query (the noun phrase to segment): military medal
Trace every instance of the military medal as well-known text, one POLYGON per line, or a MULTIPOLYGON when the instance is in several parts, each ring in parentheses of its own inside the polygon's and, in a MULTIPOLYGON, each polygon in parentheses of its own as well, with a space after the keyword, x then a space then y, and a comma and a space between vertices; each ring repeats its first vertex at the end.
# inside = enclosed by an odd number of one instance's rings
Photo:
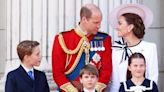
POLYGON ((101 41, 97 41, 98 48, 97 46, 99 52, 100 50, 101 52, 101 41))
POLYGON ((101 51, 104 51, 105 49, 103 42, 102 40, 101 42, 101 51))
POLYGON ((91 45, 90 51, 94 51, 94 48, 92 40, 90 43, 90 47, 91 45))
POLYGON ((94 65, 98 68, 96 69, 100 69, 101 67, 101 63, 100 59, 101 61, 101 56, 97 53, 95 53, 91 60, 90 64, 94 65))
POLYGON ((104 44, 103 46, 103 41, 91 41, 90 43, 91 49, 90 47, 90 51, 104 51, 105 49, 104 44))
POLYGON ((101 58, 99 54, 97 53, 96 52, 92 58, 95 63, 98 63, 99 62, 101 58))
POLYGON ((94 42, 94 51, 97 51, 98 50, 97 45, 95 40, 94 42))

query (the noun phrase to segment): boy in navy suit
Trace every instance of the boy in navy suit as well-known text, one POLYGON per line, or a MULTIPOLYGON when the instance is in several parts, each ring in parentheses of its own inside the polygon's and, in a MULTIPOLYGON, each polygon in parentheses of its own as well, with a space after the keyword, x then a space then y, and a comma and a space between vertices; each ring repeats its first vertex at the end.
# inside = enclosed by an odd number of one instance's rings
POLYGON ((20 61, 21 59, 21 64, 17 69, 12 71, 8 73, 6 82, 5 87, 5 92, 49 92, 49 88, 45 74, 42 72, 34 69, 34 66, 39 66, 40 64, 41 59, 41 55, 39 47, 39 43, 36 41, 32 41, 26 40, 21 42, 20 42, 17 47, 17 51, 20 61))
POLYGON ((94 65, 88 64, 86 65, 81 69, 80 74, 80 82, 82 83, 83 87, 83 91, 81 92, 97 92, 95 88, 96 85, 98 81, 98 78, 99 74, 97 69, 94 65))

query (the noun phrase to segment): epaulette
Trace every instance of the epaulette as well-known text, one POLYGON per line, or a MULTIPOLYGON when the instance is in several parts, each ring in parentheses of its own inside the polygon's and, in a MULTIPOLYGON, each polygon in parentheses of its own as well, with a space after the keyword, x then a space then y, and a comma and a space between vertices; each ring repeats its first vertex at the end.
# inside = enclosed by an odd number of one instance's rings
POLYGON ((96 40, 103 40, 109 35, 106 33, 102 32, 98 32, 94 37, 93 39, 96 40))
POLYGON ((104 35, 109 35, 107 33, 103 32, 97 32, 104 35))
POLYGON ((57 35, 67 33, 73 30, 71 29, 72 30, 68 30, 56 33, 59 34, 57 35))

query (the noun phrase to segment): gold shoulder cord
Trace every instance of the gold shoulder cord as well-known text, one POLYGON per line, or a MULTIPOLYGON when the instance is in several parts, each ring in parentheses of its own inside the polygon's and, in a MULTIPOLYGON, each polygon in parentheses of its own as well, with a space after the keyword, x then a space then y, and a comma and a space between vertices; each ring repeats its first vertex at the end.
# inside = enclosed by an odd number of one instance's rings
POLYGON ((72 56, 72 55, 78 53, 78 54, 73 65, 72 66, 69 70, 65 72, 65 74, 69 74, 70 73, 74 70, 78 63, 82 54, 83 50, 85 51, 86 55, 86 60, 85 61, 87 65, 89 62, 89 53, 90 45, 89 43, 86 47, 85 44, 83 44, 84 41, 88 41, 88 40, 85 36, 81 38, 81 39, 76 48, 73 50, 68 49, 65 44, 62 34, 61 32, 59 35, 59 39, 58 37, 59 41, 59 42, 62 48, 67 55, 65 69, 69 64, 71 60, 72 56), (70 59, 69 57, 70 54, 70 59))
POLYGON ((61 46, 65 53, 70 54, 76 54, 79 50, 83 42, 84 38, 82 38, 77 46, 74 50, 70 50, 66 47, 63 37, 61 33, 59 33, 59 42, 61 46))

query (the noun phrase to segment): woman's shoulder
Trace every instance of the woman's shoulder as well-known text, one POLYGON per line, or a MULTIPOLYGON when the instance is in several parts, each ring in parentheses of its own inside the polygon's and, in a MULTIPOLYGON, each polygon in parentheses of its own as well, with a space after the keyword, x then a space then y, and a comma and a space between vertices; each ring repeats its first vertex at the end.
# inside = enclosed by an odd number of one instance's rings
POLYGON ((141 47, 147 49, 156 49, 156 44, 152 42, 144 41, 144 40, 140 43, 139 47, 141 47))
POLYGON ((141 44, 152 45, 157 45, 153 42, 147 42, 149 41, 142 40, 141 44))

